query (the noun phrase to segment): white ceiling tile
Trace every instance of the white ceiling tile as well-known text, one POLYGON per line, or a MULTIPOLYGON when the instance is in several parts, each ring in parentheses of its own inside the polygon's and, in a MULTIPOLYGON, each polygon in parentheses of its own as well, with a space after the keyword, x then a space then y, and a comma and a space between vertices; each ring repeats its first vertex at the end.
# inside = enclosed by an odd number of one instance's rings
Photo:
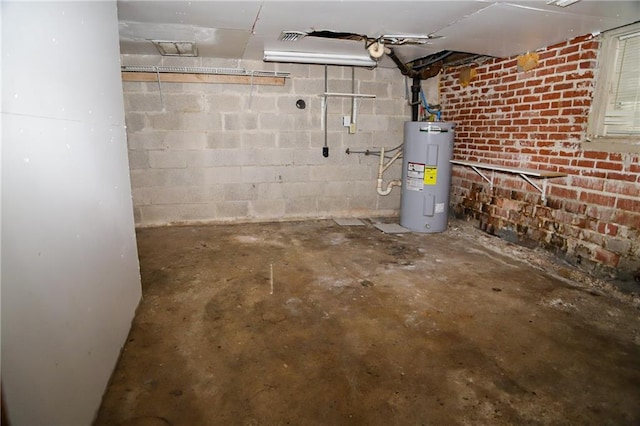
MULTIPOLYGON (((427 45, 399 46, 394 49, 399 58, 407 62, 443 50, 454 50, 503 57, 537 49, 566 40, 575 36, 606 30, 640 20, 640 1, 608 1, 584 0, 565 8, 545 4, 546 0, 524 1, 492 1, 484 0, 438 1, 434 0, 412 1, 313 1, 154 1, 120 0, 118 4, 122 53, 155 53, 147 39, 181 40, 190 37, 198 42, 200 56, 258 60, 262 59, 264 47, 277 43, 281 30, 328 30, 353 33, 374 37, 391 33, 441 35, 445 38, 431 40, 427 45)), ((331 48, 331 40, 320 39, 314 46, 319 52, 331 48)), ((379 64, 385 66, 394 63, 385 57, 379 64)), ((353 48, 360 49, 356 41, 353 48)))
POLYGON ((353 33, 376 37, 386 33, 404 33, 427 34, 434 32, 465 15, 472 13, 487 6, 477 1, 389 1, 383 2, 337 1, 298 1, 288 2, 265 2, 255 27, 255 34, 278 36, 282 30, 297 30, 301 31, 318 30, 328 30, 353 33))
POLYGON ((599 28, 609 28, 620 25, 622 21, 612 18, 595 17, 588 15, 577 15, 560 8, 550 9, 535 8, 503 3, 494 3, 489 7, 462 19, 454 25, 442 30, 437 34, 445 36, 445 43, 449 50, 456 50, 499 57, 507 57, 541 48, 567 40, 574 37, 590 33, 599 28))
POLYGON ((200 37, 196 37, 198 48, 201 55, 207 57, 230 58, 242 58, 246 48, 249 39, 251 35, 250 31, 244 30, 220 29, 212 33, 208 33, 200 37))
POLYGON ((120 1, 118 3, 118 15, 120 20, 154 23, 172 23, 224 29, 240 29, 251 30, 263 2, 259 1, 132 1, 120 1))

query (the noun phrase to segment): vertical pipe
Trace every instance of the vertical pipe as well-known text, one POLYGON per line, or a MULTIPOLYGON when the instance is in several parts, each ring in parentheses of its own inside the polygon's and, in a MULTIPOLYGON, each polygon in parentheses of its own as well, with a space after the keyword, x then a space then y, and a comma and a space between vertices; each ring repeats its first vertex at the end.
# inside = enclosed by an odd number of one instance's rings
POLYGON ((324 99, 325 106, 324 111, 324 139, 323 156, 328 158, 329 154, 329 149, 327 141, 328 136, 327 135, 327 124, 328 112, 327 97, 326 93, 328 92, 328 67, 329 66, 325 65, 324 72, 324 90, 325 94, 324 99))
MULTIPOLYGON (((353 96, 351 102, 352 102, 351 109, 351 120, 350 129, 354 127, 356 122, 356 102, 357 100, 355 96, 353 96)), ((351 67, 352 73, 352 88, 351 93, 354 94, 356 93, 355 82, 355 67, 351 67)), ((348 132, 352 134, 352 131, 348 132)))
POLYGON ((414 77, 412 83, 411 89, 412 95, 411 103, 412 107, 412 121, 418 121, 418 114, 420 102, 421 81, 419 77, 414 77))

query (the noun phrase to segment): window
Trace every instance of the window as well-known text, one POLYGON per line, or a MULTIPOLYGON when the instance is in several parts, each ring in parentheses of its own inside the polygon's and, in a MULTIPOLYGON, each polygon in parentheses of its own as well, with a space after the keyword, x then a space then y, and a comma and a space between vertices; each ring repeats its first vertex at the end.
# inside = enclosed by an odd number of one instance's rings
POLYGON ((590 141, 607 150, 640 152, 640 22, 603 33, 598 62, 598 71, 592 110, 590 115, 588 133, 590 141))

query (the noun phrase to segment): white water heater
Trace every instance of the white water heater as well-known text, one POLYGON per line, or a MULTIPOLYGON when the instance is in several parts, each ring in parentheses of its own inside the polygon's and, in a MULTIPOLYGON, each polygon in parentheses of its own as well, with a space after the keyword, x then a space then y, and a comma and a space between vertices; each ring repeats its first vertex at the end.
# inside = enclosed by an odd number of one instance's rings
POLYGON ((453 148, 455 123, 441 122, 412 122, 405 122, 404 129, 403 163, 400 220, 400 225, 412 231, 424 233, 434 233, 446 231, 448 222, 448 209, 452 167, 450 161, 453 156, 453 148))

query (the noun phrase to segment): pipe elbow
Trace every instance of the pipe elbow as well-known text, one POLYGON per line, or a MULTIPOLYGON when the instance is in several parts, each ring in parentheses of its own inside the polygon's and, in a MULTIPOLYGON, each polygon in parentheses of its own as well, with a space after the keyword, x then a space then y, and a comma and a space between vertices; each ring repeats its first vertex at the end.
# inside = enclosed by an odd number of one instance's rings
POLYGON ((377 193, 382 196, 385 196, 390 194, 394 186, 396 186, 400 187, 401 185, 401 181, 399 180, 393 180, 388 183, 386 189, 382 190, 382 179, 378 179, 377 189, 377 193))
POLYGON ((378 194, 382 196, 388 195, 390 192, 390 188, 388 187, 384 191, 382 188, 383 179, 379 176, 377 180, 377 185, 376 189, 378 194))

